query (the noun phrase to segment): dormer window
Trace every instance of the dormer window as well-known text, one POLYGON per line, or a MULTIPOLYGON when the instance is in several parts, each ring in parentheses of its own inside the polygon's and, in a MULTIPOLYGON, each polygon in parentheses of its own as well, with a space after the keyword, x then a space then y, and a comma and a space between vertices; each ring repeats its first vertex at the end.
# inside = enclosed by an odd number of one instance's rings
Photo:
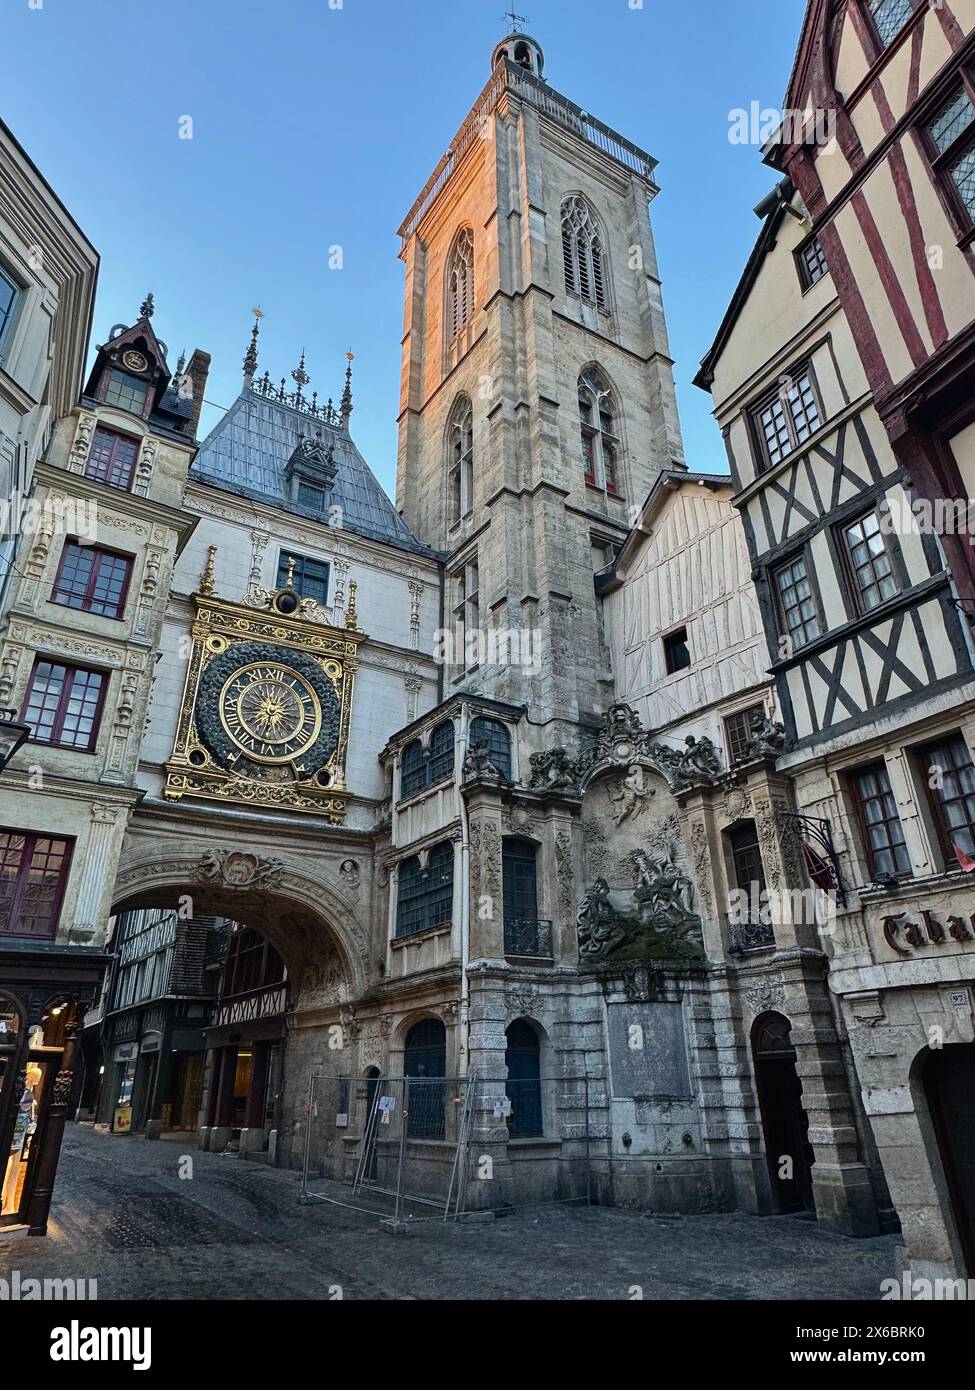
POLYGON ((149 383, 125 372, 113 370, 109 374, 104 400, 106 404, 111 405, 140 416, 144 413, 149 387, 149 383))
POLYGON ((300 506, 319 512, 324 509, 325 499, 325 494, 322 489, 299 481, 298 487, 297 500, 300 506))

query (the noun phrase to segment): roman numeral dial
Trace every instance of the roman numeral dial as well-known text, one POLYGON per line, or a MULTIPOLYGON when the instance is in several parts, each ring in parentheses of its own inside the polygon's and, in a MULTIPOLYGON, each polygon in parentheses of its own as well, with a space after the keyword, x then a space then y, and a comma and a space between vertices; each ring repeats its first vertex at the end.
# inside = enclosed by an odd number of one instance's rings
POLYGON ((298 672, 286 665, 272 662, 248 664, 239 668, 225 682, 219 698, 219 716, 225 733, 238 750, 254 761, 269 764, 284 764, 302 756, 316 743, 322 728, 322 711, 319 698, 309 682, 298 672))

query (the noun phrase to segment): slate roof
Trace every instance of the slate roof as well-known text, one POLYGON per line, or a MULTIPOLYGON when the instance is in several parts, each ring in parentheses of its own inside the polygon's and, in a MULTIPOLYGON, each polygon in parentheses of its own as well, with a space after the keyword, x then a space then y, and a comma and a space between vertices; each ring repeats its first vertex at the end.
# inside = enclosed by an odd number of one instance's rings
POLYGON ((341 507, 342 528, 367 538, 430 557, 438 554, 418 540, 396 510, 346 430, 246 386, 239 397, 203 442, 190 472, 190 478, 242 496, 274 505, 294 514, 321 521, 323 515, 290 499, 285 488, 285 469, 301 435, 313 439, 320 430, 324 446, 333 446, 337 475, 325 506, 341 507))

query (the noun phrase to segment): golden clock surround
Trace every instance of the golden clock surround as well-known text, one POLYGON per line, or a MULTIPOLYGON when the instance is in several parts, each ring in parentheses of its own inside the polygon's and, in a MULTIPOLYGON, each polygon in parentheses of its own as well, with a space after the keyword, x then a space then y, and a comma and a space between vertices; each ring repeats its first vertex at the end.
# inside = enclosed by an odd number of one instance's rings
MULTIPOLYGON (((366 636, 356 628, 338 628, 303 613, 295 618, 283 617, 269 605, 262 611, 201 593, 194 595, 196 611, 191 633, 193 641, 172 754, 166 764, 165 798, 175 800, 187 797, 211 798, 312 812, 338 825, 345 820, 348 796, 345 773, 358 647, 366 636), (221 765, 202 735, 197 721, 200 685, 211 662, 251 642, 275 648, 273 659, 241 663, 244 669, 256 665, 266 669, 289 670, 307 684, 307 678, 298 668, 310 659, 334 691, 338 706, 338 733, 336 747, 326 770, 304 778, 292 760, 302 756, 293 752, 287 757, 256 759, 250 750, 242 760, 243 773, 221 765), (247 775, 246 762, 262 762, 264 776, 247 775)), ((239 668, 220 684, 222 690, 242 673, 239 668)), ((316 710, 316 722, 321 730, 321 709, 316 710)), ((223 700, 218 711, 223 722, 223 700)))

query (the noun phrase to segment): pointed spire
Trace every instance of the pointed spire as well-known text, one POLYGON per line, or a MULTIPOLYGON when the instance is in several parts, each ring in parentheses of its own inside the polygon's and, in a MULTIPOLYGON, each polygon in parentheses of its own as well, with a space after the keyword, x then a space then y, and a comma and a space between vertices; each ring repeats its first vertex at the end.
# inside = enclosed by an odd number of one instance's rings
POLYGON ((263 314, 259 307, 252 310, 255 320, 252 330, 251 339, 243 362, 244 382, 245 386, 250 386, 257 371, 258 363, 258 356, 257 343, 259 332, 259 321, 263 314))
POLYGON ((350 417, 353 410, 353 405, 351 384, 352 372, 352 364, 355 355, 350 351, 345 355, 348 363, 345 376, 345 384, 340 405, 341 426, 343 430, 348 430, 350 417))
POLYGON ((140 319, 150 320, 154 312, 154 300, 153 293, 150 291, 140 307, 139 314, 140 319))

